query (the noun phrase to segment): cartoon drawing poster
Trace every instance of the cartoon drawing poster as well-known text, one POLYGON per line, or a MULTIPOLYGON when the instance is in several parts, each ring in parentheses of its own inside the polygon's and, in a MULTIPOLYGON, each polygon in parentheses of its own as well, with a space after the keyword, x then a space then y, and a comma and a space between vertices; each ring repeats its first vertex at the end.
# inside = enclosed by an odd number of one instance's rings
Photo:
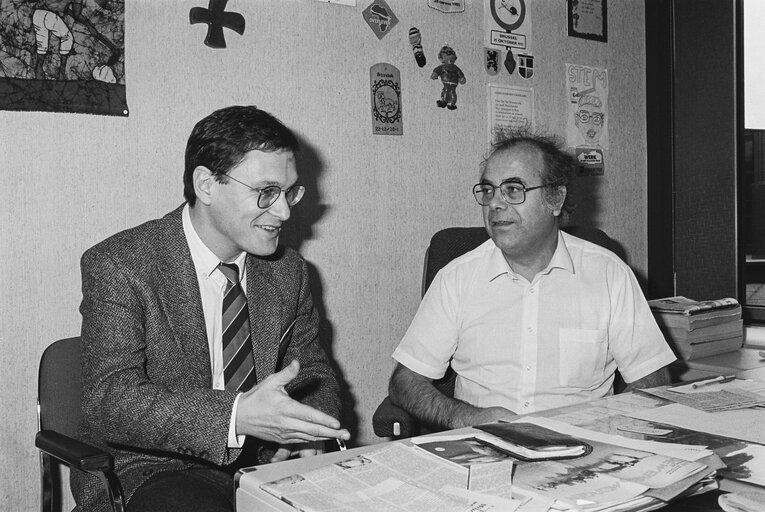
POLYGON ((124 47, 124 0, 2 0, 0 7, 0 109, 26 111, 70 112, 109 115, 128 115, 125 90, 124 47))
POLYGON ((609 148, 608 125, 608 74, 606 69, 588 66, 572 64, 566 64, 566 90, 568 94, 567 125, 567 145, 573 147, 584 147, 604 149, 609 148))

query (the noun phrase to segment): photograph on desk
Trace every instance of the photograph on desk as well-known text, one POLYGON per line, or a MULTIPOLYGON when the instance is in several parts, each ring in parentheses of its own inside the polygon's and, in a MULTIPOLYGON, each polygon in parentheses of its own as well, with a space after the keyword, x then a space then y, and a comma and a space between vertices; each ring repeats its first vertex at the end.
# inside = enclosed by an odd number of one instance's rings
POLYGON ((738 301, 732 298, 698 301, 680 295, 647 301, 652 312, 667 341, 679 359, 691 360, 734 351, 742 347, 744 342, 743 330, 742 309, 738 301))

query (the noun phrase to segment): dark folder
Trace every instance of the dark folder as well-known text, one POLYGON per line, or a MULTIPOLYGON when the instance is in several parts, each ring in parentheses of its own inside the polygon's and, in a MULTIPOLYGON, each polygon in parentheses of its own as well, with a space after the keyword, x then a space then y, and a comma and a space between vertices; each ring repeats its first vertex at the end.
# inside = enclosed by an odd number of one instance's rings
MULTIPOLYGON (((475 428, 494 436, 498 439, 491 439, 491 444, 521 460, 530 461, 565 459, 580 457, 588 454, 592 451, 592 447, 589 443, 573 437, 532 423, 520 422, 507 423, 501 422, 475 426, 475 428)), ((483 437, 482 442, 487 441, 483 437)))

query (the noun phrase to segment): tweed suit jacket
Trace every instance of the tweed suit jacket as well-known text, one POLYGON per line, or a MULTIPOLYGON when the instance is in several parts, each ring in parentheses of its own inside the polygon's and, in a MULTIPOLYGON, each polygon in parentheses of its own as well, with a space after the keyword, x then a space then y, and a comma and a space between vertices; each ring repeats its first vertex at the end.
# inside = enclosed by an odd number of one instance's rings
MULTIPOLYGON (((212 389, 211 365, 198 281, 182 225, 182 206, 163 217, 117 234, 86 251, 81 260, 83 298, 80 309, 83 319, 81 338, 83 388, 81 438, 111 452, 127 500, 137 487, 157 472, 209 465, 225 466, 234 463, 242 450, 227 448, 228 431, 236 393, 212 389)), ((301 364, 300 374, 286 389, 296 399, 339 418, 340 404, 338 383, 318 339, 319 318, 312 301, 305 261, 293 250, 282 247, 270 258, 246 257, 247 289, 254 363, 258 382, 296 358, 301 364), (293 327, 280 343, 283 334, 295 320, 293 327)), ((87 474, 73 472, 70 483, 80 511, 111 510, 97 479, 87 474)))

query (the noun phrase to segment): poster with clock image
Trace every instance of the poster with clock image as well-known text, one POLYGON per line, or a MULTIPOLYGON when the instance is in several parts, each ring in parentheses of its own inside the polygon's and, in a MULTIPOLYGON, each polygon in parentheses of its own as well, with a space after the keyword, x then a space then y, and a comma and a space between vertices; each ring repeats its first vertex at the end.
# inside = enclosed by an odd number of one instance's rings
POLYGON ((517 67, 519 76, 526 79, 533 77, 532 30, 532 22, 527 0, 484 0, 485 23, 487 36, 487 48, 493 48, 501 51, 505 56, 503 63, 505 71, 512 75, 517 67))

